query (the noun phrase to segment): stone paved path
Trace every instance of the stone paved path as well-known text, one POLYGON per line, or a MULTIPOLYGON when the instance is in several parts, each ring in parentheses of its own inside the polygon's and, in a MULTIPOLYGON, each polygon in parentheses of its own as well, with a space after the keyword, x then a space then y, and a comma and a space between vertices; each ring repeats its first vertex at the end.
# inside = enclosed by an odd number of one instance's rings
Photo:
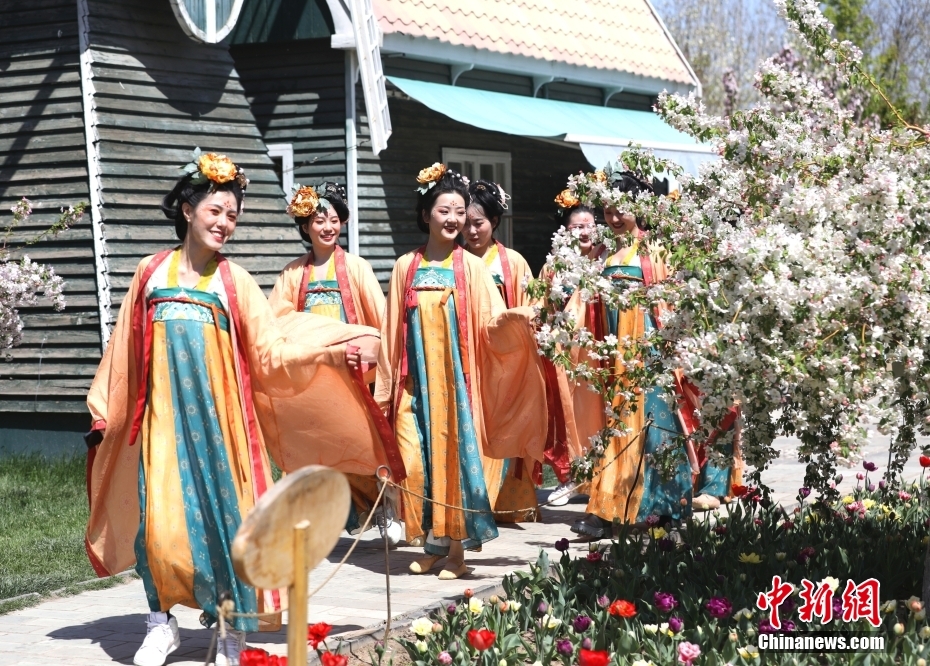
MULTIPOLYGON (((129 664, 145 633, 146 601, 140 580, 118 586, 51 601, 0 617, 0 666, 99 665, 113 663, 129 664)), ((502 576, 536 559, 539 547, 547 549, 554 558, 553 542, 564 536, 572 536, 567 526, 584 511, 584 502, 574 501, 564 508, 543 508, 543 522, 500 526, 500 538, 485 545, 482 553, 469 553, 470 576, 459 581, 441 581, 434 575, 414 576, 407 573, 407 565, 423 551, 406 546, 391 552, 392 612, 396 617, 460 594, 465 587, 478 589, 499 583, 502 576)), ((366 534, 350 561, 310 603, 310 622, 325 621, 335 626, 334 633, 356 631, 383 621, 386 609, 383 545, 375 529, 366 534)), ((199 611, 178 607, 171 611, 178 616, 182 639, 181 648, 169 657, 169 664, 191 666, 202 664, 211 634, 198 624, 199 611)), ((764 481, 775 490, 775 498, 787 505, 793 504, 804 475, 804 467, 789 457, 776 460, 764 474, 764 481)), ((311 589, 328 574, 350 546, 351 539, 345 534, 332 555, 311 574, 311 589)), ((286 634, 250 634, 250 645, 262 647, 274 654, 286 654, 286 634)), ((877 481, 887 461, 887 440, 876 437, 866 451, 866 458, 880 466, 872 476, 877 481)), ((856 469, 844 470, 843 490, 854 488, 856 469)), ((906 467, 906 478, 915 479, 921 474, 915 457, 906 467)), ((572 546, 582 551, 587 547, 579 543, 572 546)), ((540 491, 541 500, 548 493, 540 491)))

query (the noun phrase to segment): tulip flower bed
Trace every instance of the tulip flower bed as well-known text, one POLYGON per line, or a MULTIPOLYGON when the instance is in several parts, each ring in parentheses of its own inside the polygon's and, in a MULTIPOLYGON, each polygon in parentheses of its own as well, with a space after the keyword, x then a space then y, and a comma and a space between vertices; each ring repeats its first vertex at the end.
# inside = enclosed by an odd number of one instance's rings
MULTIPOLYGON (((928 524, 927 489, 917 485, 869 492, 868 483, 834 503, 808 502, 806 488, 799 495, 800 505, 792 514, 769 502, 763 493, 750 489, 726 510, 671 531, 654 520, 642 529, 625 528, 614 542, 593 545, 585 557, 571 558, 566 538, 555 544, 563 555, 552 567, 544 551, 530 569, 504 578, 505 595, 484 600, 473 596, 432 616, 417 619, 400 642, 414 666, 561 664, 566 666, 645 665, 804 664, 888 663, 923 666, 930 655, 930 631, 920 599, 928 524), (760 633, 798 635, 811 631, 853 632, 885 637, 882 652, 811 654, 765 652, 758 649, 760 633), (864 596, 854 605, 855 587, 871 579, 877 580, 879 595, 874 604, 876 628, 866 619, 849 619, 850 613, 863 610, 864 596), (791 585, 778 605, 780 627, 776 630, 769 612, 756 607, 762 593, 771 593, 774 576, 791 585), (804 621, 804 579, 822 592, 815 616, 804 621), (823 622, 827 605, 834 618, 823 622)), ((373 659, 384 660, 383 649, 373 659)))

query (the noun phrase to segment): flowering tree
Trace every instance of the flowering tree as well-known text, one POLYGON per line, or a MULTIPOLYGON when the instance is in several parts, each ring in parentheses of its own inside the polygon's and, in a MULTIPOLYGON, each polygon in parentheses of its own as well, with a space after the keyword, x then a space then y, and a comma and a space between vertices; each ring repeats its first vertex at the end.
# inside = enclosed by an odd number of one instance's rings
MULTIPOLYGON (((40 293, 51 301, 56 310, 62 310, 65 306, 63 291, 64 283, 51 267, 34 263, 25 255, 19 260, 12 259, 12 251, 9 246, 14 229, 26 221, 32 213, 32 203, 24 198, 12 207, 13 219, 0 238, 0 351, 20 344, 23 324, 18 312, 19 307, 37 304, 40 293)), ((64 210, 59 218, 50 228, 26 241, 24 245, 28 246, 55 236, 74 225, 81 219, 86 204, 82 203, 64 210)))
MULTIPOLYGON (((898 126, 885 132, 857 125, 850 111, 808 76, 769 59, 756 75, 760 105, 725 118, 710 116, 694 96, 662 95, 657 110, 670 125, 716 147, 721 157, 692 180, 680 174, 681 198, 627 194, 610 189, 605 172, 572 176, 568 187, 579 200, 593 206, 612 205, 646 220, 651 230, 644 242, 669 265, 669 279, 650 286, 601 278, 603 263, 582 257, 573 249, 578 240, 561 231, 547 264, 549 279, 532 287, 553 306, 542 311, 541 350, 607 395, 608 427, 594 440, 594 458, 605 437, 618 433, 620 418, 635 391, 654 382, 670 388, 676 368, 702 392, 700 438, 707 438, 737 400, 742 405, 744 458, 759 470, 779 454, 771 445, 778 434, 798 436, 809 483, 827 493, 837 459, 855 460, 866 438, 867 422, 892 437, 900 466, 915 445, 916 432, 930 432, 927 392, 930 379, 930 131, 908 124, 892 107, 898 126), (660 329, 643 340, 598 342, 559 307, 572 290, 583 303, 597 297, 616 307, 667 305, 660 329), (590 362, 574 362, 622 354, 627 372, 621 380, 590 362)), ((882 94, 861 64, 861 52, 850 43, 837 41, 815 0, 775 0, 800 40, 835 70, 844 87, 867 86, 882 94)), ((625 169, 644 174, 676 168, 634 149, 621 157, 625 169)), ((612 243, 611 231, 601 230, 601 237, 612 243)))

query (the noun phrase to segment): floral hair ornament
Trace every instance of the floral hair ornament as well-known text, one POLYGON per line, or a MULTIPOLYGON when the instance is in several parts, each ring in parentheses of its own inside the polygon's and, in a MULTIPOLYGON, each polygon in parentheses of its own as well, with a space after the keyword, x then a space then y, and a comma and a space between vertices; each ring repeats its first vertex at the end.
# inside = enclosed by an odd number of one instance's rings
POLYGON ((236 180, 242 190, 245 191, 249 183, 242 168, 237 165, 227 156, 211 152, 204 154, 198 146, 194 152, 192 161, 182 168, 184 172, 191 175, 190 182, 196 186, 208 182, 212 182, 211 191, 215 191, 215 185, 221 185, 236 180))
POLYGON ((286 210, 287 214, 293 218, 306 218, 311 216, 319 210, 324 210, 329 208, 331 204, 327 200, 322 198, 312 186, 302 186, 298 183, 294 187, 291 200, 286 210))
POLYGON ((417 181, 421 186, 416 189, 423 196, 445 175, 447 168, 444 164, 437 162, 428 167, 421 170, 417 177, 417 181))
POLYGON ((557 196, 556 196, 554 200, 560 208, 565 209, 576 207, 582 202, 574 195, 570 189, 565 189, 557 196))

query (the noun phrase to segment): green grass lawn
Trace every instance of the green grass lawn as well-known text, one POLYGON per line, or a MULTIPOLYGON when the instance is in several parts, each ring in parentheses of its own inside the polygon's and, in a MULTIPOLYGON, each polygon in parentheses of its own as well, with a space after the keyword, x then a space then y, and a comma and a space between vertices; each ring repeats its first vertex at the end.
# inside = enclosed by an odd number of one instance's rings
POLYGON ((0 457, 0 600, 33 592, 42 594, 96 577, 84 551, 83 538, 89 512, 85 485, 85 460, 82 456, 70 459, 47 459, 36 456, 0 457))

